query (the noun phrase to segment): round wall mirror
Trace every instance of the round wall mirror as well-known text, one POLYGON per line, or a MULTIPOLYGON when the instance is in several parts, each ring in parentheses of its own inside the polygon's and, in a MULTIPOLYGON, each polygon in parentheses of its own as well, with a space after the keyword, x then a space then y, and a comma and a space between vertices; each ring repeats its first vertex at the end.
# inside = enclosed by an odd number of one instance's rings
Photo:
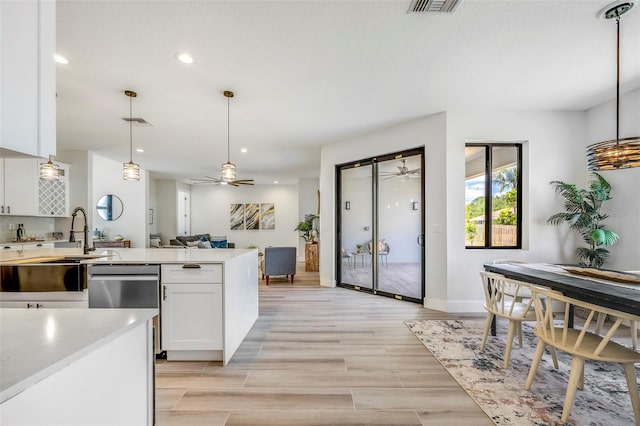
POLYGON ((96 205, 96 210, 98 215, 104 220, 108 221, 112 221, 118 219, 122 215, 123 209, 123 204, 121 200, 118 196, 112 194, 108 194, 101 197, 98 201, 96 205))

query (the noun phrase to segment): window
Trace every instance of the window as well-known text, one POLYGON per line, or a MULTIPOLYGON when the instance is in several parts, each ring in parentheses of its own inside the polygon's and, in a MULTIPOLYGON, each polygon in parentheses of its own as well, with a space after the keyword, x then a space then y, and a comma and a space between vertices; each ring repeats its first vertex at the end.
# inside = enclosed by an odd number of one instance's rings
POLYGON ((521 248, 521 172, 522 144, 471 143, 465 145, 465 231, 467 248, 521 248))

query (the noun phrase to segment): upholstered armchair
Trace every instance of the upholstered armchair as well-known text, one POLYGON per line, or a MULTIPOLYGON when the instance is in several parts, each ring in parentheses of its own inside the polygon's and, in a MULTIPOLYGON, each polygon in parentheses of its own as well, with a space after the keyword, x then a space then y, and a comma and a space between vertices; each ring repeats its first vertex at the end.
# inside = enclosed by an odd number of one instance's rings
POLYGON ((264 261, 262 278, 266 280, 266 285, 269 285, 269 277, 275 275, 281 275, 290 276, 291 283, 293 284, 296 267, 296 247, 266 247, 264 253, 264 261))

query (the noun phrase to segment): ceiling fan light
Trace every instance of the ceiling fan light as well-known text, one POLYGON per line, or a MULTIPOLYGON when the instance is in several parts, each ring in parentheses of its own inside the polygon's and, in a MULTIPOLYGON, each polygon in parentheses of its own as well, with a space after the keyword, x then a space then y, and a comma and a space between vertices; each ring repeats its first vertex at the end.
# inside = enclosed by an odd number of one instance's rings
POLYGON ((53 163, 51 159, 46 163, 40 163, 39 176, 40 180, 59 181, 59 166, 53 163))
POLYGON ((225 162, 227 163, 222 164, 221 171, 221 179, 226 182, 232 182, 236 180, 236 166, 229 162, 225 162))
POLYGON ((127 163, 123 163, 123 179, 126 181, 140 181, 140 166, 137 164, 131 161, 127 163))

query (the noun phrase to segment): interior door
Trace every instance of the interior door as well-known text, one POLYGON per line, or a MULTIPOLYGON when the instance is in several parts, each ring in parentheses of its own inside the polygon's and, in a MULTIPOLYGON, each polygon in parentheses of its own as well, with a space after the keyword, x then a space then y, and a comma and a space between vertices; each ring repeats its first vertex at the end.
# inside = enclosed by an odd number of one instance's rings
POLYGON ((353 164, 340 170, 341 189, 340 218, 341 227, 340 238, 340 262, 341 278, 340 283, 373 291, 373 278, 371 256, 367 250, 367 243, 372 240, 373 206, 372 178, 373 168, 373 163, 370 161, 353 164))
POLYGON ((337 249, 337 282, 340 286, 422 303, 424 298, 424 160, 423 149, 416 149, 337 166, 337 249))
POLYGON ((377 212, 376 245, 371 247, 376 250, 377 272, 376 288, 380 292, 384 292, 391 296, 414 299, 418 301, 422 301, 423 263, 422 231, 423 206, 422 199, 422 153, 415 155, 398 155, 378 162, 377 185, 377 212))

